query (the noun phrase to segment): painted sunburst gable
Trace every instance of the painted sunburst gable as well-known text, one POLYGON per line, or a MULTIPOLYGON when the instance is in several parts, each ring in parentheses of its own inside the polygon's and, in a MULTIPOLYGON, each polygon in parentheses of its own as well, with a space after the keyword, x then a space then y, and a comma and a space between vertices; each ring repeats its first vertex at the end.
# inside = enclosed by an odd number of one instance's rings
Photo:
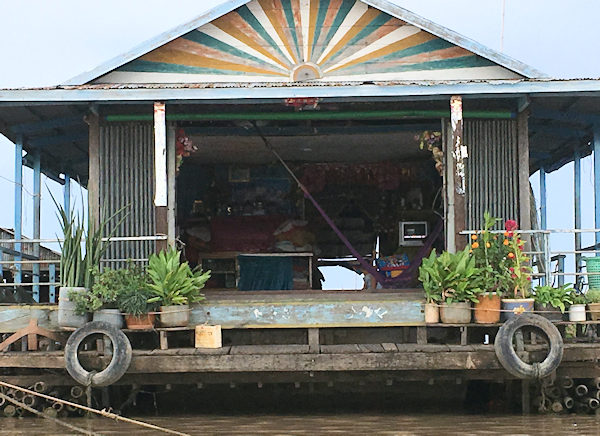
POLYGON ((252 0, 246 4, 157 48, 97 79, 96 83, 185 83, 230 82, 351 81, 501 79, 518 78, 520 75, 483 57, 357 0, 252 0))

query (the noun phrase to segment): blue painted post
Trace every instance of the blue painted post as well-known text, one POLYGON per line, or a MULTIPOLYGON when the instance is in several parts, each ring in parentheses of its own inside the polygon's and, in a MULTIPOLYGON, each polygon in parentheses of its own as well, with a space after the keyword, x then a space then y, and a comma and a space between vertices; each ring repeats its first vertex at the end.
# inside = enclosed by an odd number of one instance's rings
POLYGON ((547 201, 546 178, 546 173, 543 167, 540 170, 539 183, 540 181, 540 225, 541 229, 546 230, 547 228, 547 201))
POLYGON ((71 205, 70 204, 70 175, 66 173, 65 172, 64 186, 63 190, 64 202, 64 206, 63 206, 68 219, 70 220, 71 205))
MULTIPOLYGON (((540 195, 540 227, 543 231, 547 229, 547 201, 546 178, 546 174, 545 170, 542 166, 539 171, 540 195)), ((551 269, 550 250, 548 246, 549 244, 549 235, 543 238, 544 244, 544 251, 545 255, 544 261, 544 265, 546 276, 540 278, 540 283, 544 286, 547 282, 548 273, 551 269)))
MULTIPOLYGON (((40 239, 41 234, 40 229, 41 203, 41 171, 40 156, 39 151, 33 154, 33 209, 34 214, 33 219, 33 239, 40 239)), ((33 272, 32 282, 36 283, 40 282, 40 263, 35 263, 32 268, 33 272)), ((40 254, 40 242, 33 242, 33 254, 37 260, 39 260, 40 254)), ((39 302, 39 285, 33 284, 33 297, 36 302, 39 302)))
MULTIPOLYGON (((20 240, 22 237, 22 188, 23 190, 22 163, 23 137, 19 134, 15 146, 15 183, 14 200, 15 204, 14 209, 14 236, 16 240, 20 240)), ((15 266, 15 270, 14 283, 21 283, 22 279, 22 265, 18 262, 15 266)), ((14 246, 16 252, 21 252, 21 243, 17 242, 14 246)), ((18 255, 14 257, 15 261, 21 261, 22 257, 18 255)))
MULTIPOLYGON (((49 267, 49 282, 51 283, 55 283, 56 281, 56 264, 50 262, 49 267)), ((56 286, 52 284, 50 285, 49 286, 49 302, 52 303, 56 303, 56 286)))
MULTIPOLYGON (((575 148, 574 155, 574 229, 581 229, 581 160, 580 162, 581 155, 579 150, 575 148)), ((575 253, 575 272, 581 272, 581 253, 575 253)), ((575 250, 576 252, 581 250, 581 233, 575 233, 575 250)), ((576 284, 579 285, 580 281, 578 275, 576 278, 576 284)), ((578 289, 582 289, 579 286, 578 289)))
MULTIPOLYGON (((600 228, 600 123, 595 123, 593 131, 593 144, 594 150, 593 154, 594 164, 594 193, 595 215, 595 227, 596 229, 600 228)), ((600 249, 600 232, 595 233, 595 238, 596 250, 600 249)), ((600 253, 596 253, 596 257, 600 255, 600 253)))

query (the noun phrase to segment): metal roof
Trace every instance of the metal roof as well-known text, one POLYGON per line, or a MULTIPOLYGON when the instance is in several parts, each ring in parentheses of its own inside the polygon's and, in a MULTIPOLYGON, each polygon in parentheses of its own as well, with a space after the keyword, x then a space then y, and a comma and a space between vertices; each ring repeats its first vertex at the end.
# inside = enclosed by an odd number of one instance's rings
MULTIPOLYGON (((361 0, 366 4, 450 42, 481 56, 497 64, 528 78, 547 78, 547 75, 523 63, 483 45, 475 41, 397 5, 390 1, 384 0, 361 0)), ((88 83, 141 56, 183 35, 228 13, 249 2, 249 0, 227 0, 217 6, 207 10, 187 23, 180 25, 149 40, 91 70, 78 75, 66 81, 63 85, 80 85, 88 83)))

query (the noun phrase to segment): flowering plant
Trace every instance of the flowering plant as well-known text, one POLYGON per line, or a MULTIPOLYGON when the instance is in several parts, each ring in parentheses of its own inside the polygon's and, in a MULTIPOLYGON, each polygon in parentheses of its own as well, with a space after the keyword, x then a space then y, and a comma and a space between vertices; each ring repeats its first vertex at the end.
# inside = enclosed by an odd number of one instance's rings
POLYGON ((505 230, 502 235, 489 231, 501 220, 492 216, 488 211, 484 213, 484 229, 477 234, 471 235, 471 251, 476 260, 476 265, 481 271, 479 275, 480 287, 497 294, 508 293, 514 296, 524 298, 528 296, 531 286, 531 268, 529 264, 529 259, 523 252, 525 241, 519 236, 517 222, 513 220, 506 220, 504 224, 505 230))
POLYGON ((505 289, 504 285, 507 277, 508 266, 506 266, 508 250, 507 246, 503 244, 498 235, 491 232, 494 226, 501 220, 492 216, 487 210, 484 214, 484 223, 483 230, 477 234, 471 235, 471 251, 475 259, 476 265, 480 270, 479 279, 481 288, 489 292, 494 292, 500 295, 505 289))
POLYGON ((529 257, 523 251, 525 242, 521 237, 518 231, 518 226, 515 220, 507 220, 505 223, 505 228, 503 244, 508 247, 507 260, 508 269, 510 273, 506 282, 507 287, 509 292, 512 292, 514 298, 528 298, 531 288, 531 274, 532 270, 529 264, 529 257))

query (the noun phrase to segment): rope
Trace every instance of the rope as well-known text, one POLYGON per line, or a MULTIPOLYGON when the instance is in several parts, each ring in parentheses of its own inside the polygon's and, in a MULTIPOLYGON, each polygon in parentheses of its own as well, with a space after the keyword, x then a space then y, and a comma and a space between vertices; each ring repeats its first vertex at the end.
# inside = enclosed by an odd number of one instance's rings
POLYGON ((22 408, 27 411, 43 418, 51 421, 59 425, 63 426, 80 433, 91 436, 99 436, 99 434, 76 426, 65 422, 56 418, 52 417, 33 408, 28 406, 27 405, 0 392, 0 398, 10 402, 17 406, 22 408))
POLYGON ((0 381, 0 386, 14 389, 40 397, 49 400, 61 403, 65 405, 74 407, 109 418, 120 421, 167 433, 182 436, 192 436, 187 433, 180 432, 133 419, 123 417, 104 410, 98 410, 75 403, 26 389, 19 386, 0 381))

